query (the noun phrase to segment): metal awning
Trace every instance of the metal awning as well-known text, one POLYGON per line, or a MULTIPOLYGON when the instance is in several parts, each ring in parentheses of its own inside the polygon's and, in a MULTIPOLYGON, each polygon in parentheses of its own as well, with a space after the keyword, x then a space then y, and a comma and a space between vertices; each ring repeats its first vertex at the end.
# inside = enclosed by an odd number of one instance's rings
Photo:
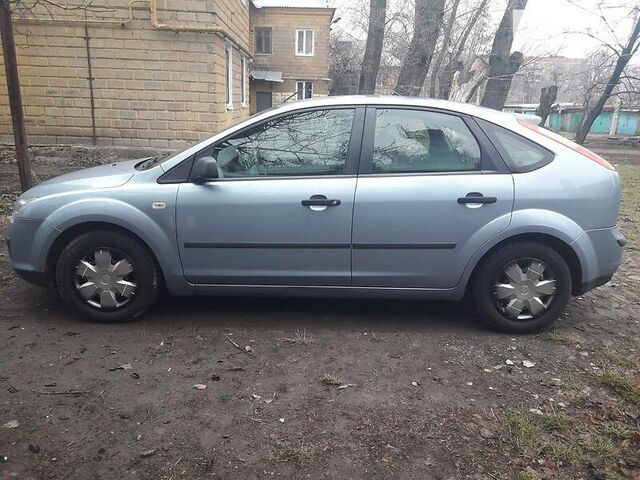
POLYGON ((282 77, 282 72, 278 71, 254 70, 252 70, 250 74, 251 77, 256 80, 262 80, 272 82, 279 82, 279 83, 283 82, 282 77))

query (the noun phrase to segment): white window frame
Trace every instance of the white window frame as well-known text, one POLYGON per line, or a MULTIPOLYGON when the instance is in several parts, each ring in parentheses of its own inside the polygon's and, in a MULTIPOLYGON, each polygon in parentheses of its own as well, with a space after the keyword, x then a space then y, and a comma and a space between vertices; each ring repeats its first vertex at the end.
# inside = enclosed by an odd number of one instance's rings
POLYGON ((225 62, 226 89, 225 93, 228 100, 226 104, 226 110, 233 110, 233 47, 230 43, 225 46, 225 62), (226 60, 227 55, 228 57, 228 63, 226 60))
POLYGON ((240 76, 241 82, 241 107, 246 108, 248 103, 247 100, 247 91, 246 87, 247 79, 247 56, 243 54, 241 57, 241 72, 240 76))
POLYGON ((302 85, 302 95, 303 95, 302 99, 298 98, 298 100, 302 100, 306 99, 304 96, 306 91, 305 87, 307 83, 311 84, 311 97, 308 98, 313 98, 314 94, 314 82, 310 80, 299 80, 301 81, 296 81, 296 99, 299 91, 300 91, 299 86, 301 83, 302 85))
POLYGON ((296 29, 295 38, 295 52, 296 56, 314 56, 315 48, 315 30, 311 29, 307 29, 301 28, 303 29, 296 29), (311 31, 311 53, 304 53, 306 49, 306 39, 307 37, 306 32, 311 31), (299 32, 304 32, 303 37, 302 52, 300 52, 299 37, 299 32))

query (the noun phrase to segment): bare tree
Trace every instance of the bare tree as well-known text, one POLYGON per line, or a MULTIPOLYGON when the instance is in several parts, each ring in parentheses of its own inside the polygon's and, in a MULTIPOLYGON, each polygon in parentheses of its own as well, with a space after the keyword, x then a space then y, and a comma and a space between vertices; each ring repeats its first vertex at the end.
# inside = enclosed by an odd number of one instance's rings
POLYGON ((0 0, 0 31, 2 42, 7 85, 11 114, 15 145, 21 188, 23 192, 29 189, 34 183, 31 171, 28 151, 23 109, 18 70, 17 58, 14 39, 12 17, 9 0, 0 0))
POLYGON ((431 67, 429 91, 429 96, 433 98, 437 97, 437 89, 439 74, 443 63, 448 53, 451 44, 454 27, 458 10, 461 0, 452 0, 449 15, 446 22, 443 33, 440 48, 431 67))
POLYGON ((445 0, 415 0, 415 11, 414 30, 412 40, 402 66, 394 92, 399 95, 418 96, 424 84, 433 56, 444 15, 445 0))
POLYGON ((622 77, 626 67, 630 60, 640 47, 640 6, 635 6, 635 22, 631 34, 620 51, 608 43, 607 47, 613 49, 617 58, 614 68, 599 97, 592 108, 587 109, 585 116, 576 134, 576 143, 583 144, 595 120, 602 112, 607 101, 614 95, 614 91, 621 82, 622 77))
MULTIPOLYGON (((445 64, 440 67, 436 73, 434 66, 432 75, 437 75, 437 86, 436 97, 446 99, 450 97, 451 91, 454 81, 454 75, 464 68, 463 56, 467 50, 467 43, 473 32, 475 31, 479 21, 485 13, 489 0, 480 0, 477 4, 468 11, 460 15, 461 31, 459 37, 452 42, 453 46, 452 53, 446 60, 445 64)), ((474 36, 474 42, 476 47, 484 43, 477 33, 474 36)))
POLYGON ((542 88, 541 90, 539 106, 536 113, 541 119, 540 125, 544 126, 549 115, 550 115, 552 107, 555 102, 557 98, 558 90, 558 85, 553 85, 551 86, 542 88))
POLYGON ((525 9, 528 0, 509 0, 509 1, 495 36, 489 60, 489 75, 481 102, 482 106, 500 110, 504 107, 513 76, 522 65, 524 58, 521 52, 511 52, 515 32, 514 22, 515 18, 514 13, 525 9))
POLYGON ((383 46, 385 25, 386 9, 386 0, 370 0, 370 10, 367 39, 360 77, 359 86, 359 94, 370 94, 375 93, 376 80, 380 64, 383 46))

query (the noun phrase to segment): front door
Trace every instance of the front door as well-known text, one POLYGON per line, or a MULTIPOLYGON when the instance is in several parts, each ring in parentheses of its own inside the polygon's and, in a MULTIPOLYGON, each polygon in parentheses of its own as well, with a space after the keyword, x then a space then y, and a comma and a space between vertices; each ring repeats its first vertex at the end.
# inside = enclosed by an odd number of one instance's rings
POLYGON ((179 188, 177 214, 178 240, 186 279, 197 284, 278 285, 349 285, 351 272, 351 234, 353 203, 356 183, 356 167, 362 121, 358 121, 360 132, 353 128, 355 118, 364 117, 364 110, 352 108, 329 108, 282 115, 245 129, 203 150, 198 156, 213 156, 217 161, 220 178, 203 184, 185 183, 179 188))
POLYGON ((272 107, 272 92, 256 92, 256 111, 259 112, 267 109, 272 107))
POLYGON ((498 173, 490 157, 496 153, 481 144, 471 130, 478 127, 456 115, 417 109, 387 108, 368 108, 360 174, 357 187, 353 229, 353 286, 428 288, 450 289, 457 284, 470 257, 488 239, 507 228, 510 221, 513 199, 513 182, 510 173, 498 173))

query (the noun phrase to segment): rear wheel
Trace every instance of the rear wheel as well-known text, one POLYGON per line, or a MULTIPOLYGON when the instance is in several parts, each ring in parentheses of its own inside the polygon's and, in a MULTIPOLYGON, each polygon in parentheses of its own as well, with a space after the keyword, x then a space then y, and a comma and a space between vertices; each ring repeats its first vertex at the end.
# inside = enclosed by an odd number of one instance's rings
POLYGON ((482 262, 475 274, 471 286, 475 306, 481 318, 489 325, 503 331, 515 333, 525 333, 534 332, 549 326, 564 310, 569 300, 571 292, 571 275, 566 262, 558 252, 548 246, 533 242, 519 242, 500 248, 482 262))
POLYGON ((117 232, 101 230, 82 234, 70 242, 61 253, 56 268, 56 283, 63 299, 71 308, 92 319, 103 322, 115 322, 133 319, 143 313, 157 298, 159 287, 158 271, 153 259, 143 244, 128 236, 117 232))

